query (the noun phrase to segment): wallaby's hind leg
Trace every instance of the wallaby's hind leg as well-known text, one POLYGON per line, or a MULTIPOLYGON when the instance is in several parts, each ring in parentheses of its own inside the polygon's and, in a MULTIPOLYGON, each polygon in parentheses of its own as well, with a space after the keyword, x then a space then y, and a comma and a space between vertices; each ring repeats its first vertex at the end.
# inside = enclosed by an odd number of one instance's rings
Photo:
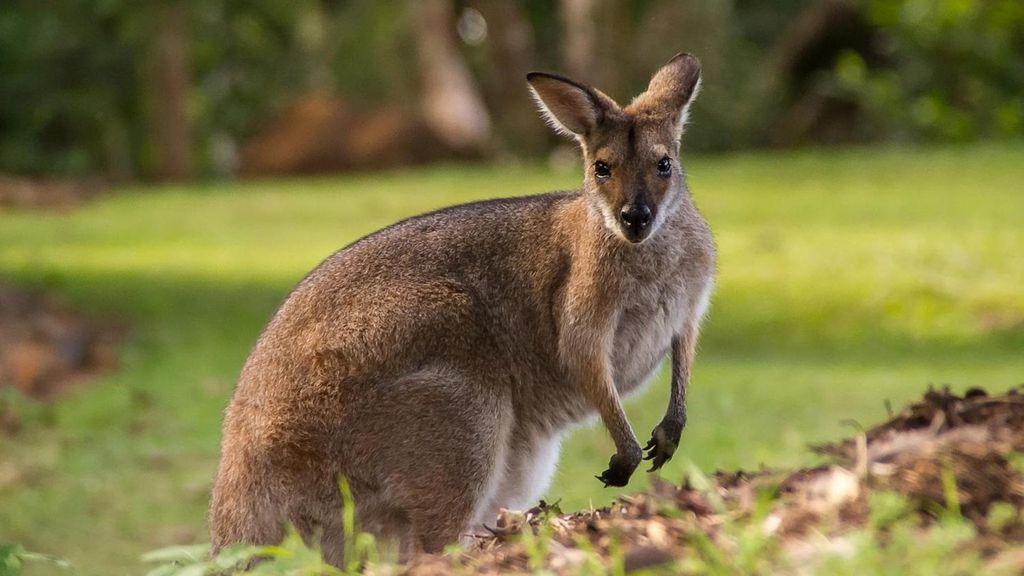
MULTIPOLYGON (((402 512, 395 509, 381 497, 379 492, 358 492, 354 495, 356 502, 357 531, 371 534, 374 538, 374 546, 383 561, 399 560, 404 561, 411 557, 416 550, 409 520, 402 512)), ((324 518, 320 545, 325 561, 337 567, 343 567, 345 562, 345 536, 342 512, 324 518)))
POLYGON ((215 555, 226 545, 238 543, 257 545, 277 544, 284 537, 283 522, 283 510, 278 500, 271 494, 266 481, 271 473, 270 469, 261 464, 251 451, 229 436, 216 480, 208 519, 211 533, 211 552, 215 555))
MULTIPOLYGON (((502 388, 487 380, 495 377, 448 368, 426 368, 389 383, 376 384, 371 392, 361 395, 357 405, 351 407, 351 454, 358 457, 343 464, 347 474, 358 475, 380 486, 380 498, 409 522, 414 548, 430 552, 440 551, 446 544, 457 542, 496 491, 500 471, 504 466, 504 446, 507 441, 511 411, 507 398, 493 390, 502 388)), ((401 548, 408 549, 408 541, 401 548)))

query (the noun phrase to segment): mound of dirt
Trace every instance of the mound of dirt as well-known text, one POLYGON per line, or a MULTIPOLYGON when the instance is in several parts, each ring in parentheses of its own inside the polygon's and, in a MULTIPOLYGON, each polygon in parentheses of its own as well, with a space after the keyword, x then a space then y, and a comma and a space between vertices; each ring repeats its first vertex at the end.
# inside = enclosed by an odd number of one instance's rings
POLYGON ((122 331, 118 326, 85 318, 71 310, 57 299, 25 291, 0 283, 0 387, 13 386, 29 396, 40 399, 51 399, 70 386, 80 383, 99 372, 113 369, 116 365, 116 344, 122 331))
POLYGON ((574 574, 596 561, 607 570, 611 557, 621 558, 626 572, 680 561, 710 546, 725 554, 735 553, 739 544, 727 526, 746 523, 777 542, 791 567, 805 565, 826 546, 841 544, 843 535, 865 526, 869 520, 868 497, 874 491, 893 491, 905 496, 921 526, 927 526, 955 501, 963 517, 976 525, 978 537, 968 545, 981 554, 989 566, 1011 573, 1024 573, 1024 475, 1011 464, 1011 454, 1024 448, 1024 395, 1016 389, 994 397, 976 388, 959 397, 948 390, 933 390, 889 420, 843 442, 816 447, 816 451, 833 459, 831 464, 802 470, 722 473, 678 487, 659 481, 646 493, 621 499, 608 508, 563 515, 557 507, 544 504, 525 512, 502 511, 490 535, 479 537, 474 548, 461 553, 419 556, 400 573, 417 576, 440 573, 527 574, 541 567, 556 574, 574 574), (986 517, 995 503, 1007 503, 1017 515, 995 527, 986 517), (531 535, 545 538, 543 547, 531 535))

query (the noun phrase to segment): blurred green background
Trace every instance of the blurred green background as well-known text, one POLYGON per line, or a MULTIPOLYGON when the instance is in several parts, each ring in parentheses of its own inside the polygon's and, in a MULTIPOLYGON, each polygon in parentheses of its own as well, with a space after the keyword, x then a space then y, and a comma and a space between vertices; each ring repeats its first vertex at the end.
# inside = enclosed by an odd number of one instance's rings
POLYGON ((680 50, 696 53, 704 62, 703 93, 696 105, 686 147, 718 151, 765 146, 878 141, 964 141, 1020 135, 1024 120, 1024 6, 1017 0, 517 0, 379 2, 372 0, 166 0, 141 4, 124 0, 5 0, 0 17, 0 171, 102 177, 115 181, 254 173, 327 171, 460 157, 506 159, 543 156, 557 140, 536 119, 525 93, 524 73, 532 69, 557 70, 593 84, 621 102, 640 92, 655 69, 680 50))
MULTIPOLYGON (((721 254, 718 287, 698 354, 684 444, 661 476, 678 482, 687 469, 811 464, 805 445, 851 433, 847 419, 869 425, 933 384, 1001 389, 1024 382, 1024 5, 1017 0, 628 1, 370 1, 162 2, 8 0, 0 8, 0 300, 0 393, 0 541, 67 558, 79 574, 138 574, 140 553, 165 545, 205 541, 205 509, 218 456, 220 417, 249 348, 277 305, 307 271, 336 249, 395 220, 453 203, 577 187, 580 177, 573 149, 546 131, 526 93, 523 76, 528 69, 558 70, 594 84, 622 102, 643 88, 651 72, 679 50, 695 52, 704 62, 704 87, 684 137, 685 165, 695 199, 713 227, 721 254), (118 326, 117 367, 39 399, 7 363, 19 342, 1 325, 18 304, 4 286, 59 301, 70 311, 118 326)), ((551 497, 568 509, 607 504, 617 493, 595 480, 613 449, 603 428, 578 429, 567 443, 551 497)), ((664 412, 668 370, 628 408, 637 434, 647 434, 664 412)), ((644 486, 640 473, 626 491, 644 486)))

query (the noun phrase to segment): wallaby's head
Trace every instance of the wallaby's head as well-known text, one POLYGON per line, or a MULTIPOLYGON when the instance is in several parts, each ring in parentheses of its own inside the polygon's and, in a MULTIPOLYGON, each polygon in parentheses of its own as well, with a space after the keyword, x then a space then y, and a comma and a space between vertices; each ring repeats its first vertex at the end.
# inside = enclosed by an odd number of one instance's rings
POLYGON ((646 91, 638 96, 627 106, 621 107, 612 99, 598 90, 558 75, 534 72, 526 76, 533 94, 546 120, 557 132, 574 137, 582 147, 585 168, 584 195, 601 214, 607 227, 615 234, 633 243, 640 243, 655 233, 665 216, 686 192, 679 159, 679 143, 689 106, 698 91, 700 76, 700 62, 691 54, 678 54, 654 75, 646 91))

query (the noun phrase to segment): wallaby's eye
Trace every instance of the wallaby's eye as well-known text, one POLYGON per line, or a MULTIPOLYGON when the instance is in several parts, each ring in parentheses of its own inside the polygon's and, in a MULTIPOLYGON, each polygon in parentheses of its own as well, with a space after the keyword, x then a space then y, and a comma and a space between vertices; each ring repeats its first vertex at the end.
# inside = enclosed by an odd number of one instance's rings
POLYGON ((611 169, 605 162, 601 161, 597 161, 594 165, 595 176, 599 179, 605 179, 611 176, 611 169))
POLYGON ((671 162, 669 157, 665 156, 659 160, 657 167, 658 175, 661 177, 667 177, 671 175, 671 162))

